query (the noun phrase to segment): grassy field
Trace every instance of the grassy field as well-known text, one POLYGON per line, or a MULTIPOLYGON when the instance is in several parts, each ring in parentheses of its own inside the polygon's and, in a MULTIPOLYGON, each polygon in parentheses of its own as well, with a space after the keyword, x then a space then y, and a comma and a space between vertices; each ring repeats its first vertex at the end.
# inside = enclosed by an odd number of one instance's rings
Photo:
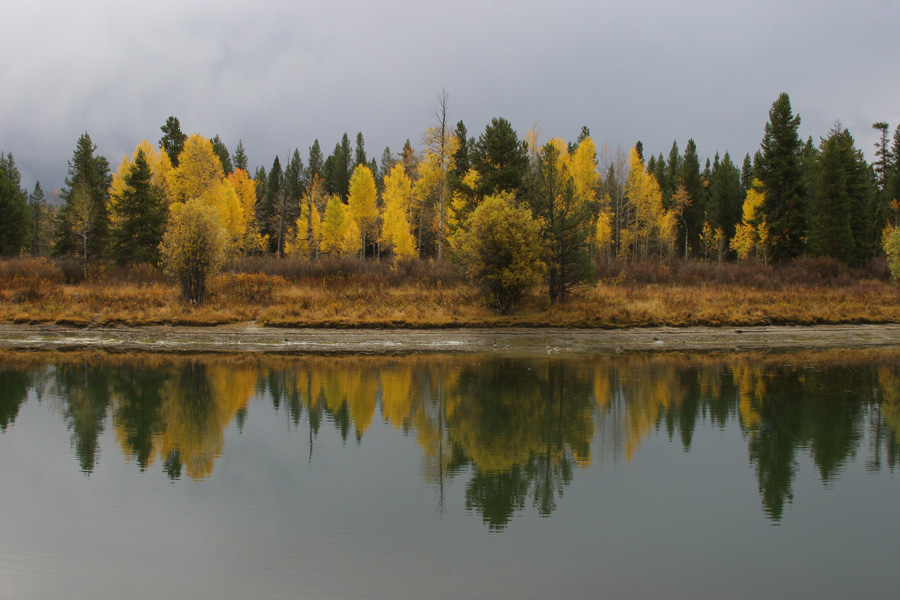
POLYGON ((449 263, 415 260, 395 267, 388 262, 330 258, 317 261, 247 257, 211 280, 209 302, 197 308, 182 301, 177 284, 150 267, 117 268, 102 264, 93 264, 86 275, 80 265, 39 259, 11 259, 0 262, 0 323, 54 323, 79 326, 143 325, 149 324, 208 325, 255 321, 264 326, 317 327, 551 327, 609 328, 647 326, 879 323, 900 321, 900 289, 889 281, 884 265, 875 263, 866 270, 853 270, 831 260, 803 259, 778 267, 749 264, 719 264, 696 261, 669 263, 598 262, 596 281, 578 286, 567 302, 551 307, 544 289, 532 289, 514 313, 503 317, 486 305, 478 290, 462 281, 449 263))

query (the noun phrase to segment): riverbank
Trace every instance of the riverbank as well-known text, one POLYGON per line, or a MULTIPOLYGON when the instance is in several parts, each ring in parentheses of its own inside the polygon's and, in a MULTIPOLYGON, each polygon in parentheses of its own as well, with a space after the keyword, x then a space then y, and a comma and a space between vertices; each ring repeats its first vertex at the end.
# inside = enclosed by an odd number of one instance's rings
POLYGON ((900 324, 730 327, 654 327, 605 330, 544 328, 466 329, 421 329, 417 330, 272 328, 250 322, 212 327, 164 326, 81 328, 53 324, 45 325, 0 324, 0 350, 73 350, 94 349, 112 352, 209 353, 351 354, 395 354, 448 352, 511 355, 594 354, 632 352, 706 352, 879 347, 900 346, 900 324))

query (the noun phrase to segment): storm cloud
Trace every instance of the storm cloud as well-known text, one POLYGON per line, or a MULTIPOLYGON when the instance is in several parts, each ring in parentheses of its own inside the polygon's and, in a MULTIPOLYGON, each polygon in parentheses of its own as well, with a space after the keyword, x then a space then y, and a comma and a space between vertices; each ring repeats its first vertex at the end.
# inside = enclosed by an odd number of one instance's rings
POLYGON ((697 0, 628 2, 586 1, 380 1, 296 2, 265 0, 254 3, 161 0, 137 4, 97 0, 72 3, 45 0, 15 1, 4 8, 0 106, 0 151, 13 153, 27 188, 39 179, 47 190, 61 186, 77 137, 86 130, 113 166, 143 138, 156 144, 167 116, 176 115, 186 133, 219 134, 230 150, 242 139, 252 169, 299 148, 303 157, 316 137, 327 154, 344 133, 364 133, 368 154, 379 158, 385 145, 398 152, 407 138, 418 147, 423 130, 434 120, 437 93, 448 91, 452 121, 463 120, 475 137, 495 115, 507 118, 522 135, 535 124, 546 137, 574 139, 585 124, 599 144, 630 146, 641 139, 647 153, 667 153, 674 139, 683 150, 687 138, 696 140, 701 158, 729 150, 737 161, 758 149, 769 107, 782 90, 790 94, 794 110, 802 116, 801 136, 824 137, 835 120, 841 120, 871 160, 875 121, 900 122, 900 79, 896 78, 900 5, 888 0, 853 3, 819 0, 738 2, 697 0))

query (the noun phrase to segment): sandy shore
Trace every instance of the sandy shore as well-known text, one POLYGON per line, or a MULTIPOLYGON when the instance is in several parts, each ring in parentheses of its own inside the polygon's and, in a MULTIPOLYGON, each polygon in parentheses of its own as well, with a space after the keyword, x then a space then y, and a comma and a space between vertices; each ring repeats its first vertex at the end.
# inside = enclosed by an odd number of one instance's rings
POLYGON ((345 330, 263 328, 253 323, 211 327, 154 326, 99 328, 76 328, 54 325, 26 325, 0 324, 0 349, 31 350, 71 350, 93 348, 109 351, 192 352, 252 352, 306 354, 389 354, 435 352, 488 352, 514 355, 560 353, 577 354, 660 351, 730 351, 900 346, 900 324, 873 325, 729 327, 639 328, 610 330, 556 329, 530 329, 345 330))

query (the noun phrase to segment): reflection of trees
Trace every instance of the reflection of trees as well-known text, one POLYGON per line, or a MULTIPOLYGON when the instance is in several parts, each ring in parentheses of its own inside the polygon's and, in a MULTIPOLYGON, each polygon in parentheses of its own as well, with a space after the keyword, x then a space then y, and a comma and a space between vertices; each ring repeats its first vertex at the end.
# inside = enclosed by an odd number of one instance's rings
POLYGON ((472 473, 465 490, 466 508, 477 512, 491 529, 502 529, 530 503, 541 515, 551 515, 580 466, 621 456, 630 462, 648 437, 662 432, 689 451, 696 431, 704 423, 720 428, 736 422, 744 432, 764 511, 777 522, 790 500, 801 453, 808 453, 823 483, 832 481, 868 439, 869 469, 894 468, 900 461, 900 352, 858 352, 767 355, 627 355, 618 357, 521 359, 482 356, 328 357, 195 357, 51 355, 54 368, 42 371, 28 360, 0 357, 0 433, 14 421, 31 388, 39 398, 47 381, 67 426, 80 467, 89 474, 97 464, 100 438, 109 413, 121 450, 144 471, 158 459, 169 477, 206 478, 223 450, 226 426, 234 419, 239 427, 248 418, 247 401, 255 393, 267 393, 293 429, 308 423, 310 461, 322 423, 331 423, 345 441, 352 433, 359 444, 379 414, 384 424, 412 437, 421 449, 424 478, 432 485, 443 511, 445 485, 467 469, 472 473))
POLYGON ((466 490, 467 507, 478 511, 492 529, 503 529, 516 510, 522 509, 528 494, 541 515, 549 515, 556 507, 556 500, 571 481, 575 464, 588 464, 593 431, 590 372, 581 361, 530 361, 498 359, 463 369, 454 388, 447 393, 447 428, 449 439, 471 459, 475 473, 466 490))
POLYGON ((99 458, 99 437, 104 430, 106 415, 110 400, 110 379, 112 374, 110 368, 106 366, 94 367, 85 363, 68 363, 58 366, 54 378, 55 390, 62 401, 63 417, 67 427, 72 433, 72 442, 83 473, 91 473, 99 458))
POLYGON ((99 438, 104 430, 107 414, 111 408, 116 438, 126 456, 133 457, 141 470, 146 470, 158 456, 164 469, 172 479, 180 477, 183 468, 191 479, 209 476, 224 444, 224 429, 255 391, 257 375, 255 369, 200 360, 122 357, 99 358, 95 356, 88 360, 61 360, 53 374, 53 389, 60 399, 63 417, 72 434, 76 455, 83 471, 90 474, 98 462, 99 438))
POLYGON ((33 377, 31 373, 20 368, 16 368, 15 365, 6 366, 0 363, 0 432, 5 432, 10 424, 14 423, 20 408, 27 396, 28 390, 33 386, 33 377))

